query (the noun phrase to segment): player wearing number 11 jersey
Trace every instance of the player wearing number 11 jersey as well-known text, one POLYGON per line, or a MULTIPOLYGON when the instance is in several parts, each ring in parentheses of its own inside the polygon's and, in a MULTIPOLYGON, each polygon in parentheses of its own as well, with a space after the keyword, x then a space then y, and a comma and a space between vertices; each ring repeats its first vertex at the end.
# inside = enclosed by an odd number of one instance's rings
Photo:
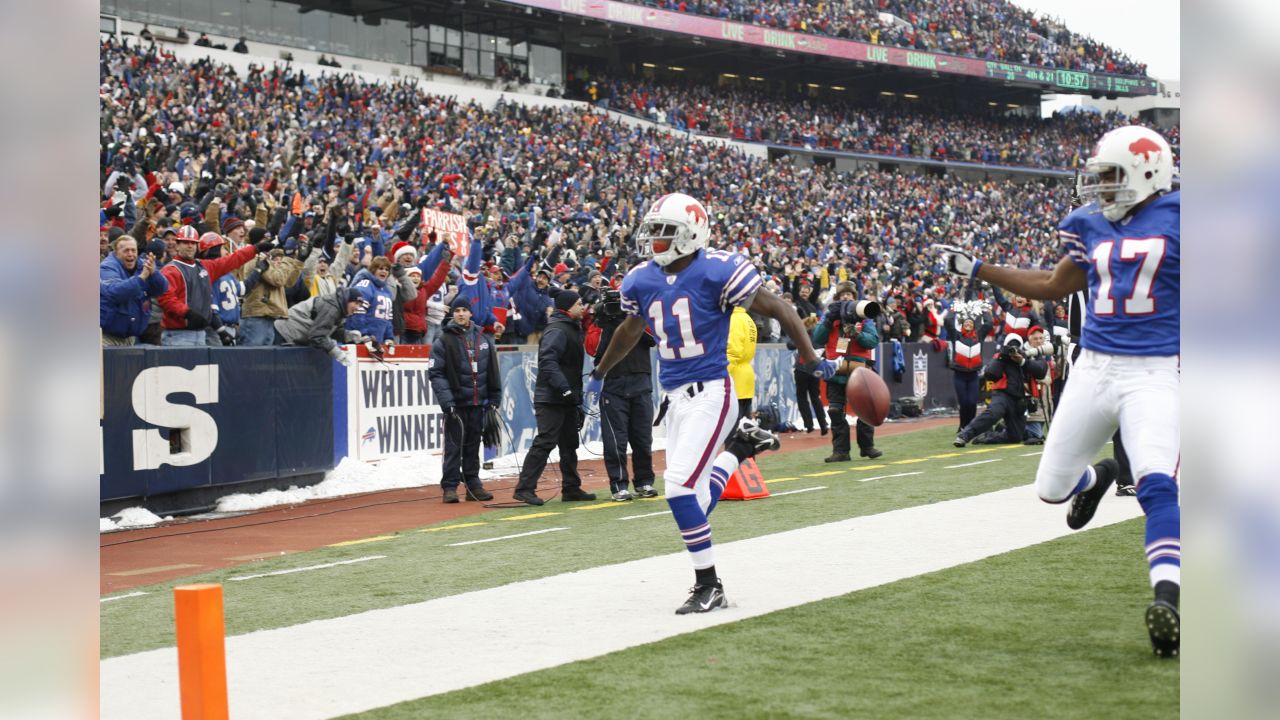
POLYGON ((797 348, 804 368, 825 379, 834 374, 834 363, 818 361, 803 324, 792 306, 762 287, 758 272, 744 256, 705 248, 711 232, 706 209, 698 200, 678 192, 658 198, 646 213, 636 235, 642 254, 652 258, 630 270, 620 288, 622 307, 629 317, 621 324, 592 375, 586 394, 598 398, 601 379, 633 346, 646 329, 657 341, 660 386, 665 393, 664 408, 667 424, 665 495, 695 568, 695 586, 677 614, 708 611, 728 606, 714 563, 709 517, 730 477, 741 461, 762 450, 779 448, 778 438, 748 419, 737 420, 737 397, 728 371, 727 348, 731 315, 735 307, 745 307, 778 320, 797 348))
POLYGON ((1172 191, 1174 169, 1171 148, 1162 136, 1147 128, 1128 125, 1103 135, 1086 165, 1079 192, 1086 205, 1070 213, 1058 226, 1064 256, 1053 271, 1031 271, 985 264, 960 247, 939 246, 949 272, 980 279, 1028 297, 1052 301, 1087 288, 1087 314, 1081 341, 1082 349, 1053 420, 1036 477, 1037 492, 1048 503, 1072 502, 1067 519, 1070 528, 1084 528, 1119 471, 1114 459, 1089 464, 1119 426, 1137 483, 1137 496, 1147 518, 1145 546, 1155 598, 1145 616, 1154 653, 1163 657, 1175 656, 1179 649, 1180 525, 1177 477, 1179 450, 1180 192, 1172 191))

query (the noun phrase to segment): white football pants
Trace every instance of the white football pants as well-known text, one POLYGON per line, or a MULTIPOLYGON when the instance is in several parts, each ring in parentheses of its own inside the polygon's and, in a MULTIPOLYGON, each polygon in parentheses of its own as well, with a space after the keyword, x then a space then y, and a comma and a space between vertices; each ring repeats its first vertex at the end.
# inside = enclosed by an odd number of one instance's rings
POLYGON ((681 386, 666 394, 669 404, 665 421, 667 430, 666 468, 664 472, 664 492, 667 498, 695 493, 704 511, 710 504, 709 476, 714 461, 727 437, 734 427, 737 419, 737 401, 731 377, 725 379, 704 382, 702 391, 698 392, 696 383, 681 386))
POLYGON ((1180 450, 1179 356, 1151 357, 1119 356, 1083 350, 1073 365, 1058 408, 1052 419, 1035 482, 1039 496, 1049 502, 1063 502, 1077 485, 1082 474, 1119 426, 1122 433, 1135 481, 1155 472, 1176 477, 1180 450))

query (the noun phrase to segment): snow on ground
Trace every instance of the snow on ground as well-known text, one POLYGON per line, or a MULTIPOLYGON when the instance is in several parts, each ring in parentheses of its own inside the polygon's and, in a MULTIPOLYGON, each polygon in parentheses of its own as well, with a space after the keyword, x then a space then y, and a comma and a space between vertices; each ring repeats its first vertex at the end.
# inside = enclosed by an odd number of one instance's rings
MULTIPOLYGON (((256 493, 237 493, 224 496, 217 501, 216 512, 242 512, 378 491, 438 485, 442 474, 442 456, 435 454, 421 454, 413 456, 392 457, 375 463, 366 463, 350 457, 345 458, 318 484, 301 488, 293 486, 283 490, 274 489, 256 493)), ((104 518, 100 520, 100 532, 131 528, 147 527, 172 518, 161 518, 140 507, 126 509, 113 517, 122 519, 104 518)), ((498 457, 493 460, 491 470, 480 470, 481 481, 517 475, 526 453, 522 452, 498 457)), ((579 461, 600 459, 603 455, 603 443, 596 441, 583 444, 579 449, 579 461)), ((652 447, 655 452, 665 449, 665 438, 655 436, 652 447)), ((559 460, 558 450, 553 450, 548 461, 549 470, 559 460)))
POLYGON ((174 520, 172 516, 162 518, 142 507, 131 507, 123 510, 108 518, 100 518, 100 532, 106 532, 115 530, 148 527, 166 521, 174 520))

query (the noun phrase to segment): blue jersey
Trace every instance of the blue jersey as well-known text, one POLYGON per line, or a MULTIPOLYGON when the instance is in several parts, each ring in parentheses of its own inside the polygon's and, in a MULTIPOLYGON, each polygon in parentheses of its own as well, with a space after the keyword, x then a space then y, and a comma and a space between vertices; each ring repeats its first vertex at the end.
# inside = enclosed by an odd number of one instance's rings
POLYGON ((238 325, 240 321, 240 299, 244 293, 244 284, 231 273, 227 273, 218 278, 213 287, 213 301, 218 315, 224 325, 238 325))
POLYGON ((727 344, 733 307, 746 304, 760 287, 762 280, 754 267, 744 256, 724 251, 704 250, 685 268, 676 274, 668 274, 655 263, 645 262, 632 269, 623 280, 620 290, 623 310, 644 320, 650 333, 656 338, 659 355, 659 381, 664 389, 671 390, 684 384, 722 379, 728 375, 727 344))
POLYGON ((1180 354, 1180 194, 1180 190, 1162 195, 1129 218, 1116 223, 1109 222, 1094 204, 1079 208, 1066 217, 1059 226, 1059 233, 1066 256, 1088 273, 1088 292, 1085 320, 1080 343, 1083 348, 1103 353, 1132 356, 1171 356, 1180 354))

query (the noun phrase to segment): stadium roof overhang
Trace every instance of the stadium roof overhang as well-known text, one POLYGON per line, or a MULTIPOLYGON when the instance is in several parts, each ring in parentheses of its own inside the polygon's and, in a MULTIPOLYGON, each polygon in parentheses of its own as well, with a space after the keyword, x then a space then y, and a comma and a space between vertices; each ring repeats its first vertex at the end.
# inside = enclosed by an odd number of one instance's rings
POLYGON ((434 25, 501 36, 559 48, 568 56, 579 55, 606 59, 612 64, 639 67, 646 63, 663 68, 684 68, 707 74, 732 74, 874 92, 953 96, 971 102, 1030 105, 1046 93, 1076 93, 1112 96, 1140 95, 1155 91, 1155 81, 1136 82, 1132 79, 1012 65, 770 30, 715 19, 679 14, 612 0, 287 0, 305 12, 317 9, 357 17, 371 26, 389 17, 417 27, 434 25))

